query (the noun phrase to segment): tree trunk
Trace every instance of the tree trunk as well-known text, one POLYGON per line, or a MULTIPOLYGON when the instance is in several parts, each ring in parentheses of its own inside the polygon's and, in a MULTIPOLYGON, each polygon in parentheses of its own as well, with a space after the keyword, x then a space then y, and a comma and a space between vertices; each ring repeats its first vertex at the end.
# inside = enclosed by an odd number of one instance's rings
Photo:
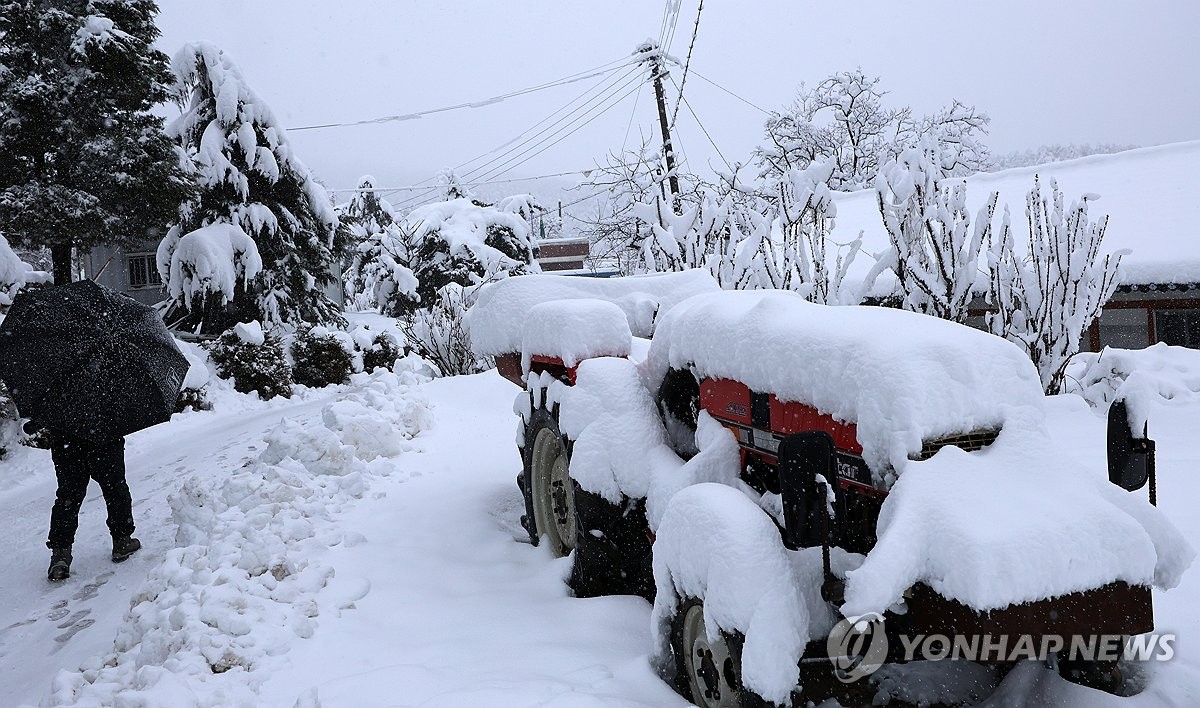
POLYGON ((57 244, 50 247, 53 266, 53 279, 55 285, 64 285, 72 282, 72 246, 69 244, 57 244))

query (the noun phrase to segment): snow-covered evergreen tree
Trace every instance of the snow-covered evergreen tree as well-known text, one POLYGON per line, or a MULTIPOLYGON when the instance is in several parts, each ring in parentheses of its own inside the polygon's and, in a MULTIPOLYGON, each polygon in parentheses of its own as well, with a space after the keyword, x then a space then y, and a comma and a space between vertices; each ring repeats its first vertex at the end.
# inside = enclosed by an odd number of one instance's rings
POLYGON ((1043 196, 1037 176, 1026 198, 1026 213, 1029 232, 1023 253, 1016 245, 1006 213, 999 237, 991 243, 988 255, 990 278, 989 298, 996 311, 986 317, 991 331, 1021 346, 1036 365, 1048 394, 1059 393, 1068 361, 1079 349, 1080 340, 1116 289, 1121 258, 1129 250, 1119 250, 1100 257, 1100 249, 1108 224, 1108 218, 1093 220, 1089 217, 1089 202, 1096 197, 1087 195, 1065 208, 1063 194, 1052 179, 1050 199, 1043 196))
POLYGON ((944 178, 943 159, 938 142, 928 141, 907 150, 882 168, 876 182, 877 201, 892 249, 886 262, 897 275, 903 308, 958 322, 965 322, 975 282, 980 273, 979 258, 983 244, 990 234, 998 193, 993 193, 975 216, 973 229, 971 216, 966 206, 966 187, 962 180, 944 178))
MULTIPOLYGON (((343 286, 347 303, 361 310, 371 309, 378 305, 374 292, 368 281, 372 279, 372 265, 379 262, 384 249, 385 232, 393 227, 398 217, 390 202, 380 197, 375 190, 375 179, 369 175, 364 175, 359 181, 357 189, 349 202, 338 207, 339 217, 338 238, 344 242, 343 271, 343 286)), ((395 234, 389 234, 386 238, 396 244, 395 234)), ((405 262, 408 256, 393 253, 405 262)))
MULTIPOLYGON (((530 225, 519 216, 468 198, 459 198, 426 205, 413 210, 404 219, 398 232, 409 250, 406 266, 416 278, 415 299, 407 297, 380 303, 386 313, 394 316, 408 313, 416 308, 429 309, 435 306, 444 287, 451 282, 466 287, 495 278, 538 271, 532 250, 530 225)), ((392 251, 398 251, 402 243, 397 243, 392 251)))
POLYGON ((221 332, 235 322, 257 320, 268 324, 325 323, 341 321, 336 305, 323 290, 335 281, 333 249, 337 218, 326 190, 318 184, 294 152, 283 129, 266 103, 250 88, 230 58, 212 44, 198 43, 184 46, 172 61, 180 97, 185 103, 182 115, 168 126, 168 132, 180 142, 194 166, 201 192, 181 207, 178 220, 158 249, 158 267, 169 290, 177 244, 189 233, 213 223, 231 223, 253 239, 263 268, 229 299, 204 297, 189 304, 178 297, 171 303, 188 327, 211 333, 221 332))
POLYGON ((70 281, 72 248, 87 249, 103 244, 133 246, 145 240, 160 238, 191 188, 191 180, 181 167, 179 151, 163 131, 163 119, 150 110, 167 99, 171 78, 167 57, 151 46, 160 34, 154 22, 158 9, 153 0, 16 0, 0 3, 0 226, 16 244, 51 247, 56 281, 70 281))

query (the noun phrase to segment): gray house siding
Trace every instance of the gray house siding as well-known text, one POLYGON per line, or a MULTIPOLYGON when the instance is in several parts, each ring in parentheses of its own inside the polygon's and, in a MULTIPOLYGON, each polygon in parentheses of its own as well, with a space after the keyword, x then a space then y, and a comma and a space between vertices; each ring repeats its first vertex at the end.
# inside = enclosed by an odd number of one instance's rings
POLYGON ((93 249, 83 257, 84 276, 147 305, 157 304, 167 297, 159 278, 155 258, 158 241, 148 241, 133 249, 125 249, 103 246, 93 249))

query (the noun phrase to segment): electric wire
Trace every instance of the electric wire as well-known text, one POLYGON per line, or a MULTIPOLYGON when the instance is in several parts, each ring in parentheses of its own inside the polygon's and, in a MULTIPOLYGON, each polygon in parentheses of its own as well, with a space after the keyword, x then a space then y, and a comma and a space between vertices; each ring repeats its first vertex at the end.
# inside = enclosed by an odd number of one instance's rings
POLYGON ((705 76, 696 70, 692 70, 691 73, 706 82, 764 114, 771 117, 777 117, 778 113, 768 111, 745 98, 737 94, 705 76))
POLYGON ((535 92, 570 84, 611 73, 619 70, 631 60, 627 57, 604 63, 598 67, 537 85, 476 101, 466 102, 424 110, 406 114, 396 114, 354 121, 335 122, 287 128, 288 131, 298 131, 355 126, 412 120, 428 115, 467 108, 478 108, 499 103, 508 99, 535 92))
POLYGON ((698 34, 700 19, 704 4, 703 0, 699 0, 695 22, 691 39, 688 48, 682 71, 681 81, 678 85, 678 98, 675 104, 670 125, 674 128, 678 115, 681 102, 689 71, 690 63, 698 34))

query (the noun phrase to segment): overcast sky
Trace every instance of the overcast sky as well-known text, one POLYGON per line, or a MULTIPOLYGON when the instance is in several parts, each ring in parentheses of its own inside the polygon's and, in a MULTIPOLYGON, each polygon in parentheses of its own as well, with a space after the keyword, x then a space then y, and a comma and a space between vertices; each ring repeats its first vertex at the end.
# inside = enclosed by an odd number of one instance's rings
MULTIPOLYGON (((1200 50, 1197 46, 1200 4, 1191 0, 1054 0, 819 2, 800 0, 706 0, 684 94, 727 161, 745 162, 761 135, 763 113, 697 77, 704 76, 763 109, 774 110, 789 102, 801 82, 813 83, 835 71, 857 66, 881 77, 893 103, 927 113, 957 97, 992 116, 989 144, 996 153, 1054 143, 1112 142, 1146 145, 1200 138, 1200 50)), ((161 48, 172 56, 185 42, 205 40, 224 48, 287 127, 361 120, 477 101, 576 74, 627 56, 641 40, 660 37, 665 5, 659 0, 577 2, 566 0, 416 2, 409 0, 160 0, 161 48)), ((291 132, 298 154, 330 188, 352 187, 360 174, 370 173, 389 185, 409 184, 473 159, 474 178, 512 178, 584 169, 625 144, 637 144, 639 132, 658 140, 652 92, 623 70, 479 107, 384 124, 291 132), (587 107, 613 106, 569 136, 563 134, 598 111, 580 111, 540 136, 530 128, 589 89, 599 99, 587 107)), ((703 172, 723 162, 685 106, 678 117, 679 142, 692 170, 703 172)), ((698 0, 682 0, 670 53, 684 58, 696 18, 698 0)))

